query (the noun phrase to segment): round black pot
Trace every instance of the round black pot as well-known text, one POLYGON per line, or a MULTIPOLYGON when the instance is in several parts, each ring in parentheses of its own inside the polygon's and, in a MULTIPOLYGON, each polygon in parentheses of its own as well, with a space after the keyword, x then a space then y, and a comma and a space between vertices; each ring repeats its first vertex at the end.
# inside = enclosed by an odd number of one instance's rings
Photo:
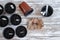
POLYGON ((19 25, 21 22, 21 16, 17 14, 13 14, 10 19, 12 25, 19 25))
POLYGON ((15 12, 16 8, 15 4, 14 4, 10 2, 6 4, 5 7, 5 11, 10 14, 15 12))
POLYGON ((51 6, 47 5, 46 4, 43 8, 42 6, 41 13, 42 15, 46 17, 48 17, 52 15, 53 13, 53 8, 51 6))
POLYGON ((14 37, 15 33, 13 29, 9 27, 8 27, 4 29, 3 34, 4 38, 8 39, 12 39, 14 37))
POLYGON ((0 15, 3 13, 4 9, 2 5, 0 5, 0 15))
POLYGON ((6 16, 0 16, 0 27, 4 27, 8 25, 9 21, 8 17, 6 16))
POLYGON ((27 29, 23 26, 18 26, 16 29, 16 35, 21 38, 25 37, 27 33, 27 29))

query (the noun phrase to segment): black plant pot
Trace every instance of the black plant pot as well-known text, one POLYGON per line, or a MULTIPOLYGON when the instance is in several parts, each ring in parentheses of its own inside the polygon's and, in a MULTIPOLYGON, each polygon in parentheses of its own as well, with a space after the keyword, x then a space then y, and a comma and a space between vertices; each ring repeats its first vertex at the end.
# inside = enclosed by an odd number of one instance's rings
POLYGON ((8 27, 4 29, 3 34, 4 38, 8 39, 12 39, 14 37, 15 33, 15 32, 12 28, 8 27))
POLYGON ((4 16, 0 16, 0 27, 4 27, 8 25, 9 21, 8 17, 4 16))
POLYGON ((15 4, 14 4, 10 2, 6 4, 5 7, 5 11, 10 14, 15 12, 16 8, 15 4))
POLYGON ((43 8, 42 6, 41 13, 42 15, 46 17, 48 17, 52 15, 53 13, 53 8, 51 6, 47 5, 46 4, 43 8))
POLYGON ((2 5, 0 5, 0 15, 3 13, 4 9, 2 5))
POLYGON ((27 33, 27 29, 23 26, 18 26, 16 29, 16 35, 21 38, 25 37, 27 33))
POLYGON ((17 14, 13 14, 10 19, 12 25, 19 25, 21 22, 21 16, 17 14))

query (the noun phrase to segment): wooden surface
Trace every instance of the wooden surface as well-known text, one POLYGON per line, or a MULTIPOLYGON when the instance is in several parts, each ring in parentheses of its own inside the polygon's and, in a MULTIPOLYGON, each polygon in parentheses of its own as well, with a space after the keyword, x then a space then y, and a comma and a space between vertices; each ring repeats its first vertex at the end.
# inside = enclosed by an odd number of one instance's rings
MULTIPOLYGON (((13 39, 10 40, 60 40, 60 0, 1 0, 0 3, 1 4, 4 6, 7 2, 12 2, 16 4, 17 8, 15 13, 21 15, 22 19, 22 21, 20 25, 22 25, 26 26, 27 29, 27 21, 28 19, 33 17, 42 18, 44 24, 44 28, 43 26, 42 30, 28 30, 27 36, 23 38, 19 38, 15 35, 13 39), (19 12, 18 4, 22 2, 22 1, 26 1, 34 10, 34 12, 30 15, 26 17, 22 15, 20 11, 19 12), (40 15, 40 11, 41 9, 44 5, 48 5, 52 6, 52 7, 54 11, 52 16, 50 17, 44 17, 40 15)), ((8 25, 4 28, 0 28, 0 40, 6 40, 3 36, 2 31, 3 33, 3 30, 7 27, 11 27, 15 29, 13 30, 15 30, 17 26, 14 26, 10 24, 8 25)), ((11 15, 6 14, 7 17, 8 15, 9 19, 11 15)), ((18 24, 18 26, 19 26, 19 25, 18 24)))

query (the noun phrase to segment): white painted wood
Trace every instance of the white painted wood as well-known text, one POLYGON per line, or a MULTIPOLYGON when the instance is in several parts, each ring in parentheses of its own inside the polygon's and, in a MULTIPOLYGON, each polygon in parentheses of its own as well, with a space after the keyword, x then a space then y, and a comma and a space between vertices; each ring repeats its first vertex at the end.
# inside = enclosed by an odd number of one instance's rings
MULTIPOLYGON (((20 15, 21 15, 22 19, 22 21, 20 25, 22 25, 26 26, 27 29, 27 21, 28 19, 33 17, 42 18, 44 25, 44 26, 42 30, 28 30, 27 36, 24 38, 19 38, 15 35, 16 36, 12 39, 10 40, 59 40, 60 38, 60 0, 5 0, 1 2, 0 0, 0 4, 2 4, 4 6, 6 3, 11 2, 15 3, 17 7, 16 12, 14 12, 20 15), (23 1, 24 1, 28 3, 34 10, 34 12, 30 15, 26 17, 24 16, 23 15, 19 10, 18 5, 23 1), (40 15, 40 11, 43 6, 46 5, 47 5, 47 4, 52 6, 54 10, 53 15, 50 17, 44 17, 40 15), (35 14, 39 13, 38 14, 38 15, 35 14)), ((2 32, 4 32, 2 31, 7 27, 4 28, 0 28, 0 40, 6 40, 3 36, 2 32)), ((15 30, 17 26, 14 26, 10 24, 6 26, 9 27, 7 26, 11 27, 15 30)), ((6 16, 8 16, 10 18, 9 16, 11 15, 6 14, 6 16)), ((18 26, 19 26, 19 25, 18 24, 18 26)))

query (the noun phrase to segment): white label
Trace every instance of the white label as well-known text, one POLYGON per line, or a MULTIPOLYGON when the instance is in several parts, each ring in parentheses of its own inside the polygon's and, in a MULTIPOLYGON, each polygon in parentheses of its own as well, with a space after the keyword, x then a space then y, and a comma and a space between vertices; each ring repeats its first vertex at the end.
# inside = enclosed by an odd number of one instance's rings
POLYGON ((9 35, 13 35, 13 33, 9 33, 9 35))
POLYGON ((19 21, 19 19, 16 19, 16 21, 19 21))
POLYGON ((22 33, 24 33, 24 31, 19 32, 22 33))
POLYGON ((0 9, 2 9, 1 6, 0 9))
POLYGON ((10 5, 13 10, 14 8, 14 6, 12 5, 10 5))
POLYGON ((8 20, 6 18, 2 18, 2 20, 8 20))

